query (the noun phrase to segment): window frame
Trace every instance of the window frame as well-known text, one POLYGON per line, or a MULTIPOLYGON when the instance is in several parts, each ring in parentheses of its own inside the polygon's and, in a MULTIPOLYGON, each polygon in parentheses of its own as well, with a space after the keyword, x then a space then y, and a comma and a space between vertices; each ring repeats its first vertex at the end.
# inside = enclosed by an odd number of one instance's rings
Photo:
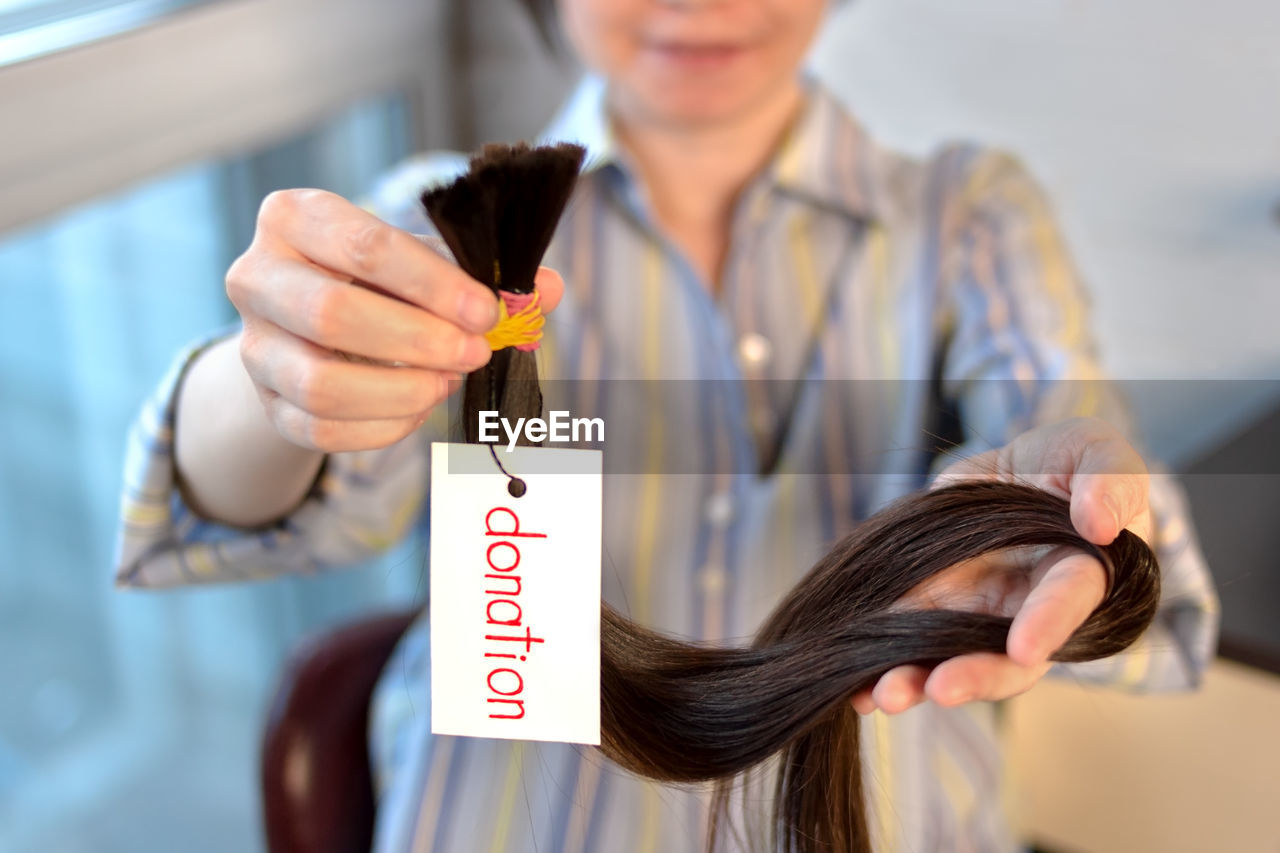
POLYGON ((71 205, 181 165, 263 145, 302 130, 360 98, 397 89, 411 90, 424 115, 449 116, 450 17, 443 0, 223 0, 204 4, 127 33, 0 68, 0 103, 6 104, 6 138, 0 152, 0 232, 31 223, 71 205))
POLYGON ((0 67, 88 43, 150 25, 168 16, 192 7, 218 0, 53 0, 0 13, 0 67))

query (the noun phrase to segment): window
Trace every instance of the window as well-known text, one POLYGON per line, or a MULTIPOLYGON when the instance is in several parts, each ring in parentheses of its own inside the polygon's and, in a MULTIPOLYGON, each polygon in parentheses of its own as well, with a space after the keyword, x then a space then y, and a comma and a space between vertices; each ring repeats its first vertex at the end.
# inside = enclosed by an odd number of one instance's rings
POLYGON ((0 146, 0 312, 7 324, 0 345, 0 650, 6 680, 0 694, 0 851, 91 849, 96 851, 249 850, 261 848, 256 763, 261 725, 280 664, 302 635, 388 601, 409 601, 419 594, 420 556, 411 542, 375 566, 321 578, 159 593, 123 593, 112 588, 110 570, 125 429, 181 344, 234 318, 223 292, 224 269, 249 239, 259 199, 277 186, 322 186, 353 197, 368 189, 374 176, 416 148, 448 139, 441 4, 416 0, 278 0, 267 2, 103 2, 60 0, 0 0, 0 102, 5 104, 5 144, 0 146), (128 11, 150 15, 66 50, 46 40, 51 28, 128 11))
POLYGON ((440 0, 255 0, 251 2, 205 2, 141 28, 33 60, 0 67, 0 103, 4 103, 5 137, 0 153, 0 233, 61 211, 69 206, 202 159, 224 156, 227 151, 253 151, 312 127, 350 103, 393 90, 407 91, 411 110, 432 119, 415 123, 429 131, 419 142, 438 146, 450 140, 447 60, 448 25, 440 0))
POLYGON ((21 61, 137 28, 172 12, 210 0, 0 0, 0 64, 21 61))
POLYGON ((118 592, 109 581, 124 435, 138 405, 182 343, 233 319, 221 283, 227 264, 246 244, 258 198, 277 186, 316 185, 357 196, 384 169, 410 152, 409 110, 403 94, 366 100, 313 130, 253 155, 189 165, 0 238, 0 315, 10 320, 0 342, 0 544, 0 659, 5 661, 5 689, 0 692, 0 850, 91 849, 96 851, 251 850, 260 846, 255 760, 266 705, 284 657, 304 633, 388 601, 413 599, 422 562, 412 543, 377 566, 327 577, 162 593, 118 592))

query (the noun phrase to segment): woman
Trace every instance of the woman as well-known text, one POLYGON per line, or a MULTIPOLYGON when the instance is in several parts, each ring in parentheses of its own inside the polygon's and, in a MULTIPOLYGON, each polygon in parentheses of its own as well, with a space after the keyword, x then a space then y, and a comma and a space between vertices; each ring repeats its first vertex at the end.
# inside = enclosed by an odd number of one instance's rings
MULTIPOLYGON (((920 163, 877 148, 836 102, 799 69, 826 9, 822 0, 561 0, 558 12, 569 42, 594 73, 545 135, 587 144, 591 158, 537 282, 550 315, 542 362, 547 377, 568 379, 574 414, 602 414, 609 427, 605 530, 605 597, 637 620, 669 632, 715 640, 746 636, 827 544, 887 500, 929 484, 931 474, 1029 479, 1071 498, 1073 520, 1084 537, 1105 544, 1128 525, 1158 547, 1165 571, 1165 616, 1125 658, 1072 669, 1078 677, 1159 688, 1194 684, 1211 651, 1214 597, 1174 491, 1147 470, 1121 432, 1118 408, 1100 385, 1080 294, 1039 191, 1011 158, 958 145, 920 163), (934 437, 950 423, 966 443, 940 458, 934 437)), ((155 495, 153 516, 127 502, 122 582, 146 586, 302 571, 353 562, 402 535, 425 499, 427 418, 442 413, 448 382, 488 361, 482 334, 497 318, 493 296, 412 235, 430 230, 415 202, 418 190, 459 167, 457 158, 431 156, 407 165, 380 187, 372 214, 326 192, 276 192, 263 203, 253 244, 228 272, 228 292, 244 320, 240 334, 186 353, 143 422, 129 476, 131 495, 155 495)), ((852 701, 865 716, 864 760, 877 850, 1008 850, 1015 846, 1004 820, 993 702, 1026 690, 1050 668, 1047 659, 1100 600, 1107 581, 1099 564, 1079 554, 1051 552, 1011 583, 992 563, 961 566, 917 591, 920 601, 1016 612, 1007 655, 965 655, 931 669, 900 667, 852 701)), ((373 736, 380 783, 377 850, 700 850, 707 802, 701 793, 643 784, 574 746, 437 738, 428 734, 426 624, 407 635, 378 692, 373 736)))

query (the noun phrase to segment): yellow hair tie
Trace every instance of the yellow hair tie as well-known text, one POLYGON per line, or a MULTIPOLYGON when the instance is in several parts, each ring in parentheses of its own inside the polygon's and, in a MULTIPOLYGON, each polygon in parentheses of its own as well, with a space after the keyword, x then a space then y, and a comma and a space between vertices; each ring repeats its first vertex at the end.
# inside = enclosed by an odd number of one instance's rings
POLYGON ((500 290, 500 313, 498 323, 484 336, 494 352, 511 346, 526 351, 537 350, 541 339, 545 318, 540 309, 540 299, 536 291, 532 294, 517 294, 500 290), (509 313, 509 307, 517 308, 516 313, 509 313))

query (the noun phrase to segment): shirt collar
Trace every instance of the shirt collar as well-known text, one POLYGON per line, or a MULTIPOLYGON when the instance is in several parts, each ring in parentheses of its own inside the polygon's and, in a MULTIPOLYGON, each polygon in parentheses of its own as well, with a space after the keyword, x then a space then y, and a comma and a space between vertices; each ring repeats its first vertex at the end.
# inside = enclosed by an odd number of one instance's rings
MULTIPOLYGON (((884 195, 879 190, 885 179, 882 153, 834 95, 809 75, 804 80, 806 104, 760 176, 761 183, 782 193, 862 219, 878 219, 876 201, 884 195)), ((583 145, 587 151, 584 175, 613 166, 628 180, 629 170, 609 122, 605 81, 597 75, 586 75, 539 138, 541 142, 566 141, 583 145)))
POLYGON ((619 154, 617 142, 610 126, 606 104, 606 84, 602 77, 588 73, 578 84, 568 99, 539 138, 539 142, 572 142, 583 146, 587 152, 583 168, 584 174, 596 171, 607 165, 616 164, 619 154))
POLYGON ((765 179, 779 191, 858 218, 875 220, 880 213, 875 204, 882 194, 876 191, 883 177, 879 151, 860 125, 828 90, 810 76, 804 80, 806 105, 783 139, 765 171, 765 179))

